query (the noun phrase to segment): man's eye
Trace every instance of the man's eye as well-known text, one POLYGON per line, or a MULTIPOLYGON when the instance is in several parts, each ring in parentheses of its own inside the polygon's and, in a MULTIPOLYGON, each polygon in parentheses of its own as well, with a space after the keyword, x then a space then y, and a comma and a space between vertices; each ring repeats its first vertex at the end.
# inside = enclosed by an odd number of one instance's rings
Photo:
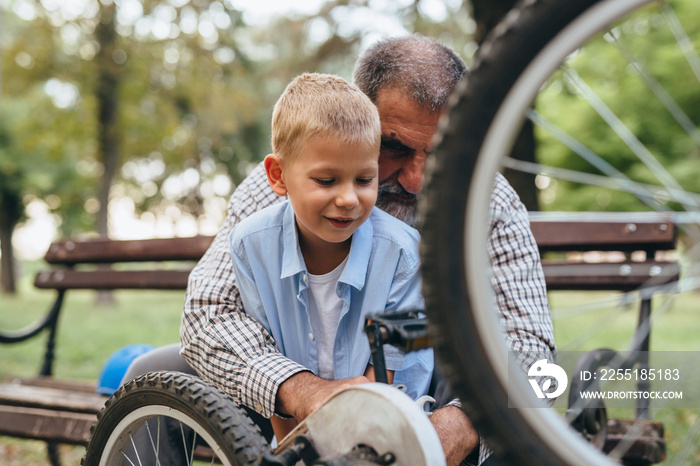
POLYGON ((395 143, 391 142, 382 142, 380 149, 384 151, 397 152, 403 152, 404 148, 401 146, 395 143))
POLYGON ((385 140, 381 142, 380 151, 380 156, 387 157, 402 157, 409 156, 413 151, 408 147, 402 144, 392 140, 385 140))
POLYGON ((334 179, 321 179, 315 178, 314 181, 320 185, 323 186, 331 186, 334 181, 334 179))

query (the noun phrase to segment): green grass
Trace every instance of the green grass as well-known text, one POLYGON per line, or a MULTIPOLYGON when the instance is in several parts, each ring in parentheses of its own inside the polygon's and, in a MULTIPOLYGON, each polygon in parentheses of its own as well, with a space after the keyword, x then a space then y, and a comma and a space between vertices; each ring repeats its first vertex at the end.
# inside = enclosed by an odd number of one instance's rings
MULTIPOLYGON (((96 303, 96 293, 88 291, 67 292, 59 322, 54 373, 57 377, 77 379, 96 380, 103 363, 111 353, 123 346, 135 343, 148 343, 158 346, 179 341, 179 324, 184 292, 162 292, 156 291, 114 292, 116 304, 112 307, 99 307, 96 303)), ((19 329, 29 324, 44 314, 54 300, 54 292, 43 292, 22 293, 14 297, 3 296, 0 314, 0 329, 19 329)), ((10 374, 28 376, 36 374, 39 369, 47 336, 42 334, 40 343, 37 338, 25 342, 2 346, 3 357, 0 361, 0 378, 10 374)))
MULTIPOLYGON (((549 297, 554 325, 555 339, 559 350, 576 351, 583 351, 601 347, 608 347, 618 350, 625 348, 625 344, 629 342, 637 325, 640 302, 620 303, 620 294, 605 292, 552 292, 549 297), (581 313, 571 316, 567 314, 573 309, 581 313)), ((655 298, 652 303, 652 329, 650 341, 652 351, 700 351, 700 294, 685 293, 668 300, 663 297, 655 298)))
MULTIPOLYGON (((132 291, 115 293, 116 306, 107 308, 97 307, 95 292, 68 292, 59 326, 59 335, 54 372, 57 377, 95 381, 106 358, 120 347, 134 343, 148 343, 158 346, 178 341, 183 292, 132 291)), ((615 306, 564 318, 562 309, 608 298, 615 294, 559 292, 550 295, 555 326, 555 338, 561 350, 586 350, 603 346, 621 349, 629 339, 636 324, 638 307, 636 303, 621 307, 615 306), (598 331, 580 345, 571 346, 578 336, 585 334, 596 321, 600 321, 598 331)), ((660 317, 655 321, 652 335, 652 350, 697 351, 700 346, 700 295, 687 295, 675 300, 667 311, 662 311, 663 303, 655 302, 654 315, 660 317)), ((54 298, 54 293, 38 291, 23 282, 20 294, 14 297, 2 296, 0 302, 0 329, 18 329, 33 322, 48 309, 54 298)), ((28 342, 1 346, 0 378, 10 375, 31 376, 38 372, 46 336, 28 342)), ((3 437, 0 440, 0 457, 3 465, 47 465, 44 443, 3 437)), ((653 418, 664 422, 670 459, 680 447, 686 433, 698 416, 698 410, 660 409, 653 413, 653 418)), ((84 449, 80 447, 61 447, 65 464, 78 464, 84 449)), ((689 464, 700 464, 700 453, 695 445, 700 442, 696 438, 691 441, 695 453, 689 464)))

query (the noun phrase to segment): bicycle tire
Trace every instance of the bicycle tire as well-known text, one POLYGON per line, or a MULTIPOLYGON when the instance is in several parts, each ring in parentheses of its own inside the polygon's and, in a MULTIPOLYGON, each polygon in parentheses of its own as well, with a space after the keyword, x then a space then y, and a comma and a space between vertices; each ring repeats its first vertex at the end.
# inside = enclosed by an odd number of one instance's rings
MULTIPOLYGON (((81 465, 88 466, 121 465, 124 457, 120 451, 130 445, 130 434, 146 420, 160 416, 178 420, 181 424, 194 430, 199 437, 204 439, 223 465, 249 465, 256 464, 260 455, 268 446, 258 428, 240 408, 214 386, 195 376, 176 372, 155 372, 143 375, 121 387, 106 403, 91 431, 91 436, 81 465)), ((142 464, 142 458, 136 460, 135 455, 129 460, 134 464, 142 464)), ((191 452, 185 452, 189 457, 181 464, 190 464, 191 452)), ((153 450, 159 450, 160 445, 152 443, 153 450)))
MULTIPOLYGON (((525 108, 532 103, 546 76, 553 73, 566 56, 605 26, 650 0, 534 0, 523 3, 509 14, 480 49, 466 83, 452 105, 447 122, 441 125, 437 140, 436 154, 428 168, 426 194, 421 204, 422 220, 421 224, 424 291, 431 329, 431 338, 445 373, 461 399, 464 410, 499 458, 509 464, 563 465, 608 464, 610 460, 583 441, 554 413, 544 409, 517 409, 519 403, 508 390, 508 356, 499 327, 488 280, 488 260, 485 249, 488 221, 488 199, 501 154, 507 154, 525 117, 525 108), (485 152, 495 140, 500 149, 497 154, 485 152), (508 115, 506 110, 514 100, 519 110, 508 115), (595 27, 587 19, 594 18, 595 27)), ((523 374, 521 384, 528 385, 523 374)))

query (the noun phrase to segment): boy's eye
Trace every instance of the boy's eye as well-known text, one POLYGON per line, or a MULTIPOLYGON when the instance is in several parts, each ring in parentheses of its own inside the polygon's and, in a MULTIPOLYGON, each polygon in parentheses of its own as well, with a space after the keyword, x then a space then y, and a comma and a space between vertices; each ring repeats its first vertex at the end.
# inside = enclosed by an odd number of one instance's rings
POLYGON ((374 178, 372 177, 368 177, 370 178, 359 178, 357 179, 357 183, 361 185, 367 185, 371 184, 374 178))
POLYGON ((323 186, 330 186, 334 181, 334 179, 324 179, 314 178, 314 181, 320 185, 323 186))

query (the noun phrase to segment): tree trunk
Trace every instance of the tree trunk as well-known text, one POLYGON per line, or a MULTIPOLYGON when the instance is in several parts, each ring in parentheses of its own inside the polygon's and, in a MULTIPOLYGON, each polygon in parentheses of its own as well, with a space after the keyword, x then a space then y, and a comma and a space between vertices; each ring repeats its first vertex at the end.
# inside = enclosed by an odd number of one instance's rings
MULTIPOLYGON (((471 0, 473 16, 477 24, 475 39, 480 45, 489 33, 515 4, 516 0, 471 0)), ((539 211, 539 205, 535 183, 535 175, 512 170, 506 169, 503 174, 519 195, 523 203, 529 211, 539 211)), ((535 163, 535 154, 536 142, 534 138, 532 123, 528 120, 525 124, 515 143, 511 157, 518 160, 535 163)))
POLYGON ((120 135, 118 126, 119 82, 121 71, 121 64, 116 62, 115 58, 119 55, 117 49, 117 35, 115 27, 115 16, 116 12, 114 2, 107 5, 100 3, 101 13, 101 19, 95 31, 96 38, 99 45, 99 51, 96 57, 97 75, 97 83, 95 92, 98 105, 98 129, 99 153, 104 169, 98 197, 100 207, 97 228, 99 235, 107 238, 109 233, 108 220, 109 192, 117 169, 119 152, 120 135))
POLYGON ((494 28, 511 8, 517 3, 516 0, 471 0, 473 18, 476 22, 477 26, 474 37, 474 39, 477 43, 481 44, 490 31, 494 28))
MULTIPOLYGON (((16 290, 15 285, 14 264, 14 260, 12 244, 12 235, 14 228, 14 224, 10 219, 10 214, 7 209, 0 207, 0 288, 3 293, 14 294, 16 290)), ((0 92, 2 88, 2 62, 0 59, 0 92)), ((2 11, 0 8, 0 32, 2 29, 2 11)), ((0 114, 0 118, 2 118, 3 114, 0 114)))
MULTIPOLYGON (((118 165, 120 137, 118 122, 119 92, 119 82, 123 60, 119 58, 119 52, 117 48, 117 35, 115 25, 116 6, 113 2, 108 5, 100 2, 100 21, 95 31, 95 35, 100 48, 95 61, 97 68, 97 80, 95 92, 98 105, 98 152, 104 168, 98 196, 100 208, 98 213, 97 230, 100 236, 105 238, 109 236, 109 195, 118 165)), ((98 292, 98 304, 104 306, 110 306, 114 305, 113 293, 106 291, 98 292)))
POLYGON ((15 280, 14 257, 12 243, 12 234, 15 226, 7 209, 0 209, 0 274, 0 279, 2 292, 6 294, 14 294, 16 291, 15 280))

